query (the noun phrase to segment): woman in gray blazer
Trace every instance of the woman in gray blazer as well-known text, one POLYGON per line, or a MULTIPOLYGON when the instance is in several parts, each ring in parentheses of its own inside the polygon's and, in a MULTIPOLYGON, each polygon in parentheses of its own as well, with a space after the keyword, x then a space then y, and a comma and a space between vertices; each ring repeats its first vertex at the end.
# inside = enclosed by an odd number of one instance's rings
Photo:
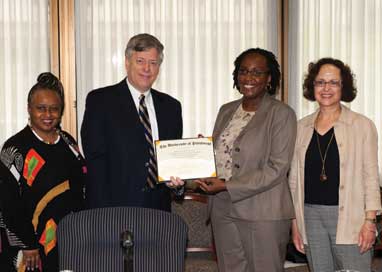
POLYGON ((296 132, 296 117, 294 111, 288 106, 272 97, 275 93, 280 83, 280 72, 279 65, 273 53, 259 48, 252 48, 241 53, 234 62, 235 68, 233 72, 234 86, 242 95, 241 99, 223 105, 220 110, 215 125, 213 135, 217 162, 218 178, 203 179, 198 181, 201 189, 211 194, 209 205, 209 214, 211 219, 217 252, 219 271, 241 271, 253 271, 282 272, 291 221, 294 216, 294 211, 290 192, 287 181, 287 174, 293 154, 296 132))

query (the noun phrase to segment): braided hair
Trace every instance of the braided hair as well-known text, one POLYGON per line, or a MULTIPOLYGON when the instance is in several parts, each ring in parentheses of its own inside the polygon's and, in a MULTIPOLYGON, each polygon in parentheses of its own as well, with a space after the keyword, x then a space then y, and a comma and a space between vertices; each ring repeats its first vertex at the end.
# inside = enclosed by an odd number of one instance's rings
POLYGON ((234 62, 235 67, 233 73, 232 72, 234 82, 233 87, 239 90, 238 79, 238 74, 241 64, 243 60, 247 55, 256 54, 263 55, 261 56, 265 57, 271 78, 270 85, 267 92, 271 95, 274 95, 280 85, 280 80, 281 76, 280 67, 275 55, 271 52, 261 48, 250 48, 239 55, 234 62))
POLYGON ((40 74, 37 78, 37 84, 33 85, 28 94, 28 96, 27 101, 29 105, 31 104, 33 96, 34 95, 36 91, 44 89, 52 91, 56 93, 57 93, 60 98, 61 102, 61 116, 62 116, 64 109, 65 105, 64 94, 64 90, 63 86, 61 82, 56 76, 49 72, 45 72, 40 74))

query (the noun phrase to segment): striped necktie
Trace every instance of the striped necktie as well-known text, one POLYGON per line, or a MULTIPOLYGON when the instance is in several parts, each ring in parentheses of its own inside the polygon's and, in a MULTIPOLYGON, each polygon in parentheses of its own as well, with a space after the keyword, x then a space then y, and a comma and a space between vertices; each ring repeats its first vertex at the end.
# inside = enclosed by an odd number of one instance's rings
POLYGON ((149 160, 147 170, 148 168, 147 184, 150 188, 154 188, 157 180, 157 170, 156 159, 154 151, 153 140, 151 126, 148 112, 145 101, 145 97, 143 94, 140 96, 139 107, 139 114, 140 120, 144 128, 145 138, 148 144, 149 148, 149 160))

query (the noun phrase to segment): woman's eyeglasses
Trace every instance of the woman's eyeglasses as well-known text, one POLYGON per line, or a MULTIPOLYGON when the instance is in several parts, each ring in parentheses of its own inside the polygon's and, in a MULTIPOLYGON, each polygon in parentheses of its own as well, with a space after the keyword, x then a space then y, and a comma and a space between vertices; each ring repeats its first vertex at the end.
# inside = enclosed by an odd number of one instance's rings
POLYGON ((327 81, 321 80, 317 80, 313 82, 315 87, 322 88, 326 86, 327 85, 332 88, 337 88, 341 86, 341 81, 339 80, 333 80, 327 81))
POLYGON ((238 71, 238 75, 241 76, 248 76, 248 75, 252 77, 258 78, 263 76, 269 73, 269 71, 250 70, 244 69, 239 69, 238 71))
POLYGON ((59 114, 61 111, 61 106, 57 105, 53 105, 37 104, 38 105, 32 104, 31 107, 33 107, 36 111, 40 113, 44 113, 48 112, 54 114, 59 114))

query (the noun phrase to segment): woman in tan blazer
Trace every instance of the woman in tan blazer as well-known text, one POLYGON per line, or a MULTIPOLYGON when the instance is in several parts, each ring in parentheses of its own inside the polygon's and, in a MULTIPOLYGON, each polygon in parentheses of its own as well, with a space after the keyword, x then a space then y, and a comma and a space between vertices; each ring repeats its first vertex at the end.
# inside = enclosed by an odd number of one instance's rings
POLYGON ((279 86, 280 80, 280 74, 279 65, 273 53, 259 48, 246 50, 238 56, 234 63, 235 67, 233 74, 234 86, 242 95, 241 99, 223 105, 218 114, 213 133, 217 162, 218 178, 205 179, 198 181, 202 190, 211 194, 209 201, 209 212, 212 224, 217 253, 219 271, 223 272, 246 271, 252 271, 282 272, 291 221, 294 216, 293 205, 287 181, 287 175, 292 157, 296 132, 296 117, 294 111, 288 106, 272 97, 279 86))
POLYGON ((371 249, 376 237, 376 213, 381 207, 378 178, 377 141, 377 132, 373 122, 364 116, 354 112, 340 103, 340 101, 350 102, 356 97, 356 91, 353 75, 349 67, 339 60, 328 58, 323 58, 309 65, 309 70, 304 82, 304 97, 311 101, 317 101, 319 107, 317 111, 299 121, 294 157, 289 177, 289 181, 296 213, 296 218, 292 224, 293 243, 300 252, 306 252, 311 272, 331 272, 342 269, 351 269, 362 272, 370 271, 371 259, 371 249))

